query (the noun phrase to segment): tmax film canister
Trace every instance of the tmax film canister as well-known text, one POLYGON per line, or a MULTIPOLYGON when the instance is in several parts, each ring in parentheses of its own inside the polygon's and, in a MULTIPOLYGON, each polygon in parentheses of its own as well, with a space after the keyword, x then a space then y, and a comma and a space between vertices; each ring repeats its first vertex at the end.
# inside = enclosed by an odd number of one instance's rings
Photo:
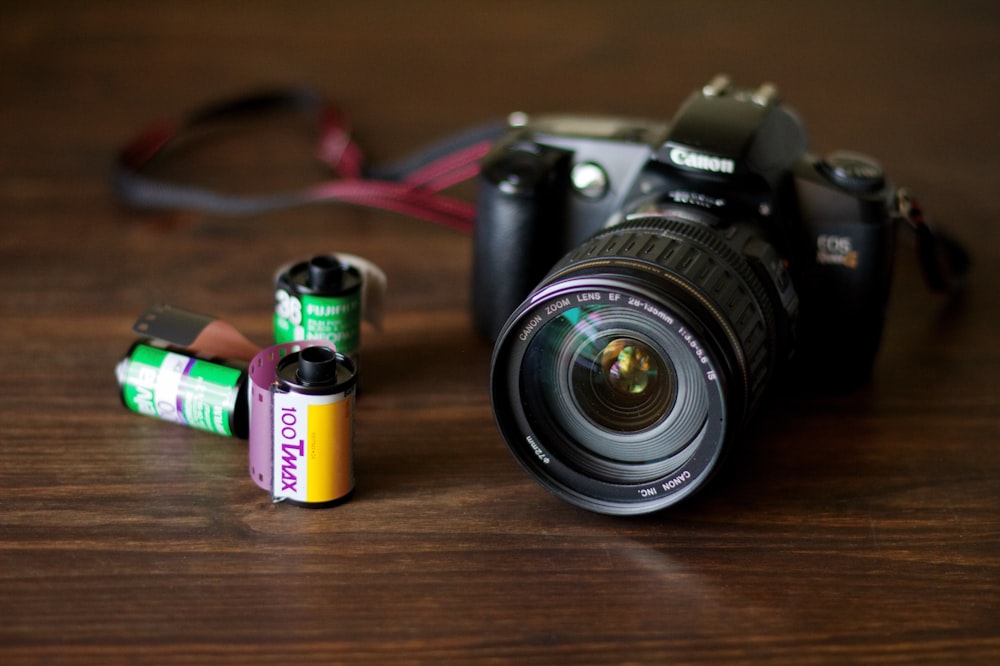
POLYGON ((343 502, 354 489, 353 458, 353 414, 357 377, 356 368, 351 359, 320 340, 275 345, 260 352, 249 365, 250 387, 249 473, 254 482, 269 493, 274 502, 284 501, 306 507, 321 507, 343 502))

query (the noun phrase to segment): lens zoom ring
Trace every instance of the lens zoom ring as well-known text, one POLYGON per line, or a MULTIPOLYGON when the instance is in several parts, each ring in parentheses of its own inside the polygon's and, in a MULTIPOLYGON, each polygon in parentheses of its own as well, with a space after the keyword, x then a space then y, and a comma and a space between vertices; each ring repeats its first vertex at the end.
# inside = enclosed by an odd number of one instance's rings
POLYGON ((726 243, 712 230, 700 224, 670 218, 650 217, 625 222, 597 235, 564 259, 554 272, 561 272, 566 266, 595 258, 612 257, 636 260, 658 266, 680 277, 714 306, 737 337, 744 366, 740 369, 743 374, 749 410, 755 406, 767 378, 774 340, 775 321, 772 309, 764 287, 744 257, 726 243))

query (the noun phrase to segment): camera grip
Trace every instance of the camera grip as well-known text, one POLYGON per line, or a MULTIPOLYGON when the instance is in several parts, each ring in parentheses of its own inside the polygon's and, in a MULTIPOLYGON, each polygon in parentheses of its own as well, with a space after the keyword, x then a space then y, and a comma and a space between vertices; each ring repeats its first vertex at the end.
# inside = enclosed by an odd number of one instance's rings
POLYGON ((564 155, 561 151, 532 152, 508 149, 492 160, 488 159, 477 182, 477 217, 474 232, 472 309, 475 327, 490 340, 494 340, 509 316, 530 292, 560 255, 556 231, 561 228, 563 215, 560 190, 556 188, 564 155))

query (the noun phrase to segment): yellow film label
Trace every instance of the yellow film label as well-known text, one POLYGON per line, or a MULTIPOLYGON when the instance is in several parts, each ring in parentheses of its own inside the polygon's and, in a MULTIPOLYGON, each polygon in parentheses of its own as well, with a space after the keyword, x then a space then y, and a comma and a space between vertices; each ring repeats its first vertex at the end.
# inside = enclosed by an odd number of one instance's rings
POLYGON ((275 501, 284 500, 306 503, 325 503, 342 498, 352 490, 354 484, 352 452, 354 387, 348 391, 331 395, 313 395, 291 392, 273 392, 273 458, 272 497, 275 501))

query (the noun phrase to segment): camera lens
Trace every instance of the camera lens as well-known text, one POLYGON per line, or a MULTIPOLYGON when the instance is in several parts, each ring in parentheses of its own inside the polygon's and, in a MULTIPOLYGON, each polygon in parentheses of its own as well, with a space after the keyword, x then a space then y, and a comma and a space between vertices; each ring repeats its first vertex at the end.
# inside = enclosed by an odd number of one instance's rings
POLYGON ((563 259, 508 321, 496 343, 492 374, 492 399, 498 425, 515 457, 541 484, 565 500, 595 511, 614 514, 643 513, 667 507, 700 487, 713 473, 733 433, 740 427, 763 391, 774 355, 775 322, 765 288, 742 255, 707 226, 686 220, 648 218, 616 226, 599 234, 563 259))
MULTIPOLYGON (((519 391, 527 405, 526 411, 561 457, 591 477, 611 483, 637 483, 656 478, 673 468, 705 427, 710 403, 707 388, 701 383, 699 361, 668 324, 630 306, 611 302, 571 307, 546 323, 527 347, 520 366, 519 391)), ((568 295, 568 300, 600 294, 593 291, 568 295)), ((624 299, 626 293, 619 291, 608 294, 624 299)), ((637 303, 637 295, 627 297, 637 303)))
POLYGON ((672 366, 647 344, 632 338, 622 337, 613 339, 604 346, 590 362, 583 356, 574 366, 572 389, 582 412, 591 416, 596 423, 608 429, 629 432, 640 431, 655 423, 659 416, 672 402, 675 396, 675 383, 672 377, 672 366))

